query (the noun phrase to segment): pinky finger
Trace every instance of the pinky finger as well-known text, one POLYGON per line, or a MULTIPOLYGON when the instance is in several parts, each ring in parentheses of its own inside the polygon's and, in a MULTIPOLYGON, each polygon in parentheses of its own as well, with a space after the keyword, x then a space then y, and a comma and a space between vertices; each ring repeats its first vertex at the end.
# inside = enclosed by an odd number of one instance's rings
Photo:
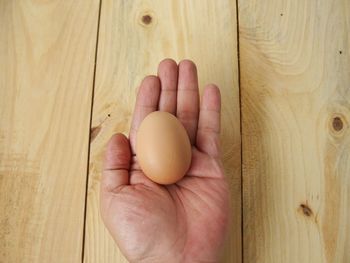
POLYGON ((220 155, 220 122, 221 100, 220 91, 218 87, 210 83, 205 89, 202 98, 200 109, 198 128, 196 140, 196 144, 198 149, 203 152, 215 158, 220 155))

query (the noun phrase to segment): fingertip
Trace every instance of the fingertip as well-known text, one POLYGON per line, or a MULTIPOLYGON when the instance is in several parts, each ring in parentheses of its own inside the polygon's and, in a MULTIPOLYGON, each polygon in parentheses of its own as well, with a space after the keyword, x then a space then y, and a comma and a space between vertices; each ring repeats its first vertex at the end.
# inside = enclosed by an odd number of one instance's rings
POLYGON ((113 134, 109 140, 107 146, 108 144, 107 149, 112 149, 116 146, 125 145, 123 144, 128 144, 128 138, 122 133, 115 133, 117 134, 113 134))
POLYGON ((141 106, 139 107, 144 107, 142 106, 157 108, 160 92, 160 81, 158 77, 153 75, 150 75, 145 77, 142 81, 138 91, 136 103, 136 107, 141 106))
POLYGON ((181 61, 180 61, 178 66, 179 70, 179 79, 182 75, 183 82, 185 79, 185 83, 188 82, 186 83, 191 84, 187 87, 192 87, 198 89, 198 80, 197 67, 195 63, 191 60, 185 59, 181 61))
POLYGON ((105 152, 104 169, 110 170, 113 169, 129 169, 131 156, 130 146, 129 141, 125 135, 121 133, 117 133, 112 136, 107 144, 106 150, 105 152))
POLYGON ((172 60, 174 59, 168 58, 166 58, 162 60, 159 64, 158 68, 158 72, 164 69, 168 69, 169 68, 173 69, 174 68, 176 69, 178 65, 177 65, 176 61, 172 60))
POLYGON ((179 67, 180 67, 185 70, 189 70, 187 69, 194 70, 192 69, 196 70, 197 68, 195 63, 191 60, 187 59, 184 59, 179 62, 179 67))
POLYGON ((205 87, 202 100, 202 109, 207 110, 211 110, 220 112, 221 108, 221 95, 220 90, 217 85, 213 84, 209 84, 205 87))
POLYGON ((205 88, 206 91, 207 89, 207 92, 215 92, 219 94, 220 96, 220 91, 219 87, 215 84, 213 83, 209 83, 211 84, 207 84, 205 88))
POLYGON ((138 95, 140 96, 141 94, 143 98, 144 94, 150 94, 155 93, 153 92, 159 93, 160 89, 160 81, 158 77, 158 76, 153 75, 149 75, 145 77, 144 77, 138 90, 138 95))

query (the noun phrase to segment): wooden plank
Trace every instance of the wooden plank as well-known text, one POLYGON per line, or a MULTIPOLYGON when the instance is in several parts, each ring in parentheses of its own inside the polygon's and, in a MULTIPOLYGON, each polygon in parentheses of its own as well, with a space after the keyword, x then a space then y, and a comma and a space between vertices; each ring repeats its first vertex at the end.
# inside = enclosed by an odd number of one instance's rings
POLYGON ((99 183, 102 159, 105 145, 112 134, 118 131, 128 133, 137 87, 143 77, 147 74, 155 74, 159 62, 166 57, 172 57, 178 61, 184 58, 191 58, 197 63, 201 88, 204 84, 213 82, 219 84, 223 96, 222 137, 224 152, 224 163, 232 188, 232 228, 225 257, 225 262, 241 262, 241 224, 240 171, 240 131, 236 31, 236 7, 234 1, 161 1, 121 1, 103 0, 100 24, 95 95, 94 100, 92 126, 92 137, 87 209, 86 235, 85 246, 85 262, 126 262, 102 223, 98 212, 99 208, 99 183))
POLYGON ((81 262, 88 149, 90 116, 99 3, 97 0, 45 1, 12 1, 0 0, 0 190, 0 262, 81 262))
POLYGON ((243 129, 243 174, 244 262, 350 262, 350 102, 350 4, 349 0, 315 1, 292 0, 278 1, 239 0, 240 53, 243 129))

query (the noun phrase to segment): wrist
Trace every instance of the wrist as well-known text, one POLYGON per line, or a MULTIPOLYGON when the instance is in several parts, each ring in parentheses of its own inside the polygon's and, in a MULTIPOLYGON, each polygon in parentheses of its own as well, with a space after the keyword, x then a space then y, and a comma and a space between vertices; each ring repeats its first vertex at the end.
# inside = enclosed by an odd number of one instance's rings
POLYGON ((185 263, 189 262, 194 263, 196 262, 189 260, 186 261, 182 256, 183 255, 175 255, 169 256, 165 255, 161 257, 149 257, 138 260, 132 261, 134 260, 130 260, 131 263, 165 263, 163 262, 170 263, 185 263))
POLYGON ((166 257, 162 258, 149 258, 138 261, 129 261, 132 263, 165 263, 163 262, 170 263, 217 263, 220 261, 211 259, 209 260, 201 259, 185 258, 178 256, 180 257, 174 257, 170 258, 166 257))

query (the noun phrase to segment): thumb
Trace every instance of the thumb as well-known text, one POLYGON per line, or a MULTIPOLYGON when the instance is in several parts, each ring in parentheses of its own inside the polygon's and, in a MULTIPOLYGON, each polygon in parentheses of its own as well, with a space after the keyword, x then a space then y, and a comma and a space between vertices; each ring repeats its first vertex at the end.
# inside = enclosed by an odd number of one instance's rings
POLYGON ((106 148, 104 160, 104 164, 101 181, 101 194, 115 192, 119 190, 120 186, 127 185, 129 184, 129 172, 131 156, 131 153, 129 141, 123 134, 118 133, 112 136, 108 143, 106 148))

